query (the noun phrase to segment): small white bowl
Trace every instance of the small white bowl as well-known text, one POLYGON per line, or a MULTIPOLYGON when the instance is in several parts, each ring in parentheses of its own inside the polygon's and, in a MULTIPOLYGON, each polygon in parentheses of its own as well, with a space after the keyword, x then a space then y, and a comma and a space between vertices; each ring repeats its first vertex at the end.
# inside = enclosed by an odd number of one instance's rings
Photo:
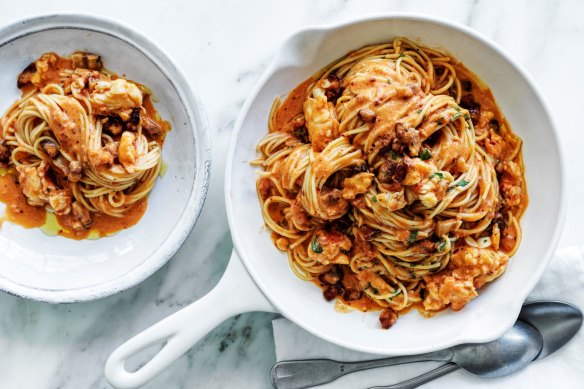
MULTIPOLYGON (((138 224, 113 236, 96 240, 75 241, 61 237, 49 237, 38 229, 26 229, 6 221, 0 230, 0 290, 23 297, 53 303, 89 301, 116 293, 138 284, 166 263, 188 236, 201 210, 208 188, 211 158, 210 140, 206 115, 199 100, 181 71, 157 45, 136 31, 118 22, 94 16, 74 14, 61 14, 35 17, 14 23, 0 30, 0 109, 2 113, 21 95, 16 86, 16 78, 25 67, 45 52, 52 51, 66 56, 76 50, 85 50, 101 55, 105 65, 108 69, 150 87, 158 101, 155 105, 163 118, 171 122, 173 128, 166 138, 162 157, 169 169, 157 182, 149 197, 147 211, 138 224)), ((0 216, 4 213, 1 203, 0 216)))

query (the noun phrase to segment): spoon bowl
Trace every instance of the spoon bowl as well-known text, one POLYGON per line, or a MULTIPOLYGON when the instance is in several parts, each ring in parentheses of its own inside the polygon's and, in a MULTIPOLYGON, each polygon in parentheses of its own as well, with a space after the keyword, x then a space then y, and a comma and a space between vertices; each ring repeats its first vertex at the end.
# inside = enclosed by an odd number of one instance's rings
MULTIPOLYGON (((583 323, 584 319, 582 312, 579 308, 568 303, 556 301, 538 301, 523 304, 517 323, 527 323, 539 333, 543 341, 541 350, 534 360, 543 358, 553 353, 562 347, 572 339, 580 329, 583 323)), ((449 363, 433 370, 404 382, 388 386, 382 386, 370 389, 412 389, 424 384, 458 369, 458 365, 454 363, 449 363)), ((469 365, 465 367, 468 371, 477 367, 469 365)), ((513 370, 504 374, 512 374, 513 370)), ((479 366, 479 371, 484 368, 479 366)), ((513 364, 512 368, 517 367, 513 364)))
POLYGON ((533 327, 518 320, 513 327, 501 337, 491 342, 478 344, 470 344, 455 346, 452 361, 465 370, 475 375, 483 377, 499 377, 512 374, 524 368, 536 358, 542 349, 543 345, 543 339, 539 332, 533 327))
POLYGON ((537 301, 524 304, 522 308, 518 319, 528 324, 538 330, 543 339, 543 347, 536 359, 540 359, 547 356, 560 348, 568 342, 581 328, 584 318, 581 310, 575 306, 567 303, 556 301, 537 301))

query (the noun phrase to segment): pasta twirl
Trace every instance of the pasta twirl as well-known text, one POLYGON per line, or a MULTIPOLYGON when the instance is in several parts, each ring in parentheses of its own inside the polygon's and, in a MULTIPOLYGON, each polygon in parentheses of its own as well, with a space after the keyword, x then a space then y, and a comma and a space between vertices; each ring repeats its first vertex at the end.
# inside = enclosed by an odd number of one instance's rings
POLYGON ((519 220, 528 204, 521 152, 521 139, 514 134, 500 112, 488 87, 453 57, 442 51, 419 45, 405 38, 398 38, 390 42, 361 48, 334 62, 294 89, 285 101, 275 100, 268 123, 269 132, 257 145, 259 157, 254 163, 260 167, 257 189, 263 216, 278 249, 287 252, 291 268, 298 277, 318 283, 327 300, 338 299, 341 303, 360 310, 383 310, 380 316, 381 326, 389 329, 399 314, 414 306, 427 314, 450 307, 457 311, 477 295, 477 290, 502 274, 521 239, 519 220))

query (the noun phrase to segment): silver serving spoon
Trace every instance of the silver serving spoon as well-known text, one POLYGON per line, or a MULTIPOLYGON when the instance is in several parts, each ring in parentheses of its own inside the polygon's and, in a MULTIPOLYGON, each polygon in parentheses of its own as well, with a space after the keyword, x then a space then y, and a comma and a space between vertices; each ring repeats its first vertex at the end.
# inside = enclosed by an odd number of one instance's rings
POLYGON ((340 362, 329 360, 312 360, 279 362, 273 368, 271 373, 272 385, 279 389, 299 389, 326 383, 334 380, 345 374, 366 369, 408 363, 427 361, 439 361, 452 362, 421 376, 397 385, 402 386, 389 386, 384 388, 412 388, 462 367, 473 374, 485 377, 496 377, 511 374, 523 368, 536 358, 542 349, 543 341, 538 331, 525 323, 517 321, 501 338, 488 343, 459 345, 444 350, 418 355, 394 357, 362 362, 340 362))
MULTIPOLYGON (((535 359, 541 359, 555 352, 573 338, 580 329, 584 320, 582 312, 579 308, 567 303, 556 301, 537 301, 523 304, 518 320, 527 323, 538 330, 543 340, 543 346, 541 351, 535 359)), ((395 385, 385 386, 380 386, 370 389, 413 389, 432 380, 447 374, 460 368, 455 364, 449 363, 422 375, 395 385)))
POLYGON ((582 311, 578 308, 570 304, 557 301, 537 301, 533 302, 525 303, 522 308, 518 319, 530 325, 538 330, 542 336, 543 340, 543 346, 542 350, 536 359, 540 359, 551 354, 563 346, 576 335, 583 323, 584 319, 582 311))

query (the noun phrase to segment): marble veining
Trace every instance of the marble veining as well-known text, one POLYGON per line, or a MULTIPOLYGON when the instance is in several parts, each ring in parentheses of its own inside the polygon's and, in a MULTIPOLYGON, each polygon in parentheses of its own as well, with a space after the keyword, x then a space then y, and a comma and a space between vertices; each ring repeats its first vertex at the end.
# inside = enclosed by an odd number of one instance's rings
MULTIPOLYGON (((581 244, 580 218, 584 216, 582 170, 579 158, 584 137, 578 115, 582 111, 584 78, 567 76, 580 74, 584 58, 584 3, 577 0, 549 1, 468 0, 414 1, 396 0, 264 1, 258 0, 174 1, 156 2, 101 0, 99 4, 66 0, 57 3, 31 0, 18 3, 0 0, 0 23, 5 24, 30 15, 59 11, 96 13, 118 19, 142 31, 173 57, 193 84, 205 106, 210 120, 214 156, 209 194, 201 217, 184 245, 167 265, 140 285, 120 294, 90 303, 55 306, 24 300, 0 292, 0 389, 97 389, 110 388, 103 375, 103 365, 110 352, 128 338, 204 295, 216 284, 225 268, 232 248, 223 202, 223 175, 226 153, 234 121, 245 99, 267 66, 280 43, 297 28, 311 24, 324 24, 377 12, 405 11, 439 15, 468 25, 495 41, 527 68, 547 96, 561 132, 566 154, 569 197, 567 224, 561 242, 562 246, 581 244)), ((146 388, 270 388, 269 371, 275 360, 271 323, 277 314, 251 313, 235 317, 219 326, 184 356, 149 384, 146 388)), ((136 367, 144 360, 132 360, 136 367)))

